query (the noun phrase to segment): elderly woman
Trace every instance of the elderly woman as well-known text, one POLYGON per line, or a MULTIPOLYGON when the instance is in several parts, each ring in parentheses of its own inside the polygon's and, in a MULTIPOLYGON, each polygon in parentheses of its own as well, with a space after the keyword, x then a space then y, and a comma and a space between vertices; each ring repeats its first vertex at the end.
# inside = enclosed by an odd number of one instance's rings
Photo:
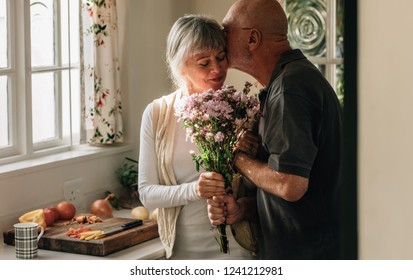
POLYGON ((177 87, 176 91, 159 99, 155 100, 146 107, 142 117, 140 140, 139 191, 141 200, 145 207, 152 209, 159 208, 158 217, 159 235, 166 252, 166 257, 173 259, 246 259, 251 258, 250 253, 238 245, 228 229, 229 254, 221 254, 219 245, 215 238, 216 232, 211 231, 211 225, 208 218, 206 199, 215 195, 222 194, 222 189, 224 182, 222 175, 212 172, 196 172, 194 162, 190 154, 190 150, 197 151, 196 145, 186 140, 186 132, 175 115, 174 106, 182 96, 202 92, 211 88, 215 90, 222 86, 226 77, 228 66, 225 49, 225 38, 220 26, 216 21, 202 16, 194 15, 189 15, 178 19, 172 27, 167 40, 166 58, 170 69, 171 75, 177 87))

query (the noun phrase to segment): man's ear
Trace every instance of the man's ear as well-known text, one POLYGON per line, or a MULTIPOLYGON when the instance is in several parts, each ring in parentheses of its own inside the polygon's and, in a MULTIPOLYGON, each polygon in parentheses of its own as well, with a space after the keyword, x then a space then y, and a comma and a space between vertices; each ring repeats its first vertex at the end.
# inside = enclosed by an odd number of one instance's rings
POLYGON ((256 29, 251 29, 250 34, 248 45, 248 49, 251 51, 257 49, 258 47, 261 43, 262 39, 262 35, 260 31, 256 29))

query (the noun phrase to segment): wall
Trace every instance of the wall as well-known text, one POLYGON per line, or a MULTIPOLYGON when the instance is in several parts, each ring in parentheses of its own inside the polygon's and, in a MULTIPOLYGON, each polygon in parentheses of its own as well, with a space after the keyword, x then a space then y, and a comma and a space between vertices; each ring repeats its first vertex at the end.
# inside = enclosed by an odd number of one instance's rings
POLYGON ((166 36, 172 22, 175 9, 172 1, 150 0, 142 0, 138 1, 128 0, 117 1, 118 9, 118 23, 120 35, 120 39, 122 46, 121 61, 120 65, 122 73, 122 97, 124 106, 125 136, 134 146, 133 154, 138 155, 139 139, 140 119, 144 109, 150 101, 169 92, 170 85, 163 57, 164 53, 166 36))
POLYGON ((390 3, 384 0, 359 0, 359 90, 358 94, 359 106, 359 154, 358 158, 359 170, 359 204, 359 258, 364 259, 413 259, 413 204, 410 200, 413 196, 412 164, 413 151, 412 106, 413 102, 412 85, 413 71, 411 67, 413 60, 411 29, 413 25, 411 14, 413 2, 409 0, 401 0, 390 3))

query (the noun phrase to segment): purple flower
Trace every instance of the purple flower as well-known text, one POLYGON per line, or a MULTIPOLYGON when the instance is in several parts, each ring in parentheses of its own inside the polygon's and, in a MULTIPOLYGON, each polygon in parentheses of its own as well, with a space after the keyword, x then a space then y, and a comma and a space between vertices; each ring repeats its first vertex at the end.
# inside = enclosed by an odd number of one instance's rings
POLYGON ((225 136, 222 132, 217 132, 219 133, 216 133, 214 138, 215 142, 222 142, 225 136))
POLYGON ((250 87, 253 85, 247 82, 243 91, 237 91, 232 85, 224 85, 222 88, 215 91, 211 89, 199 94, 194 94, 182 98, 175 106, 175 114, 179 119, 183 121, 183 127, 186 128, 187 138, 196 144, 199 151, 199 156, 192 151, 191 154, 196 164, 197 171, 201 166, 204 170, 218 172, 224 176, 226 187, 230 188, 234 172, 232 168, 234 157, 233 151, 241 131, 251 128, 260 115, 259 104, 259 100, 254 96, 249 95, 250 87))

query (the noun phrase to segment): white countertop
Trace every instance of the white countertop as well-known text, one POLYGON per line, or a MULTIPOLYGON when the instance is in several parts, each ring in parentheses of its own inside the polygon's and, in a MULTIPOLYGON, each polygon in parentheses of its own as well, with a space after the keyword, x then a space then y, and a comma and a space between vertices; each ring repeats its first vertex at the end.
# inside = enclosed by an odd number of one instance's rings
MULTIPOLYGON (((134 260, 139 259, 143 260, 160 259, 164 258, 165 252, 159 238, 156 238, 142 243, 105 256, 95 256, 80 254, 69 253, 63 252, 39 249, 37 259, 42 260, 112 260, 134 260)), ((0 255, 0 260, 12 260, 16 259, 15 254, 15 247, 4 243, 3 236, 1 236, 0 255)), ((131 218, 130 214, 130 210, 126 209, 122 209, 124 210, 114 211, 114 217, 122 217, 131 218)))

